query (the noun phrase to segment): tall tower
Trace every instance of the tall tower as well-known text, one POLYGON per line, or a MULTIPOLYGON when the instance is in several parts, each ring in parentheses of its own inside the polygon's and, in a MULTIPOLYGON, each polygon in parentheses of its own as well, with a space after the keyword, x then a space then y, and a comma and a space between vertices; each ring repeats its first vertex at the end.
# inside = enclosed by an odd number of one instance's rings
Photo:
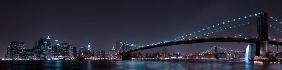
POLYGON ((268 22, 267 24, 268 20, 267 21, 268 17, 267 13, 262 13, 259 15, 259 17, 260 15, 259 20, 257 27, 258 39, 259 40, 256 44, 256 55, 259 56, 266 56, 268 52, 268 40, 269 42, 268 37, 268 22))
POLYGON ((88 51, 91 51, 91 43, 88 43, 87 48, 88 51))

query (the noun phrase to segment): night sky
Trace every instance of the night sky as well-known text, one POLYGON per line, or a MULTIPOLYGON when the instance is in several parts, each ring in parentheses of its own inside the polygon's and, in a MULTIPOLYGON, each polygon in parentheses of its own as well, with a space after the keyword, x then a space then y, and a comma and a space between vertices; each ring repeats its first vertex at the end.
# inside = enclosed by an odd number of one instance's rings
POLYGON ((57 39, 66 42, 70 43, 77 47, 86 46, 88 42, 92 43, 95 50, 102 49, 106 50, 111 48, 116 41, 126 41, 141 44, 151 43, 165 40, 169 40, 184 34, 187 34, 205 26, 211 25, 229 18, 238 17, 263 11, 269 13, 269 15, 275 16, 282 19, 282 0, 208 0, 172 0, 168 1, 164 0, 93 0, 86 1, 82 0, 56 0, 52 1, 50 0, 18 1, 12 0, 10 1, 0 1, 0 56, 3 56, 10 41, 23 41, 26 43, 26 47, 31 48, 36 40, 49 34, 53 40, 57 39))

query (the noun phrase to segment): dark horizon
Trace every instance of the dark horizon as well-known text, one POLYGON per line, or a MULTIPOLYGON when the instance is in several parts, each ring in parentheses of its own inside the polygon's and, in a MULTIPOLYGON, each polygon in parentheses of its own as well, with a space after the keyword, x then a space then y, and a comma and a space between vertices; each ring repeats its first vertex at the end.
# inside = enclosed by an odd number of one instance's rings
MULTIPOLYGON (((0 33, 1 31, 0 40, 0 58, 4 55, 7 47, 11 41, 22 41, 26 43, 26 47, 31 48, 34 44, 35 41, 42 37, 50 35, 53 40, 55 39, 70 43, 77 47, 87 46, 88 43, 92 43, 95 50, 100 49, 108 50, 118 41, 126 41, 141 44, 147 44, 165 40, 170 40, 176 37, 187 34, 206 26, 215 24, 225 20, 259 12, 267 12, 271 16, 282 18, 281 10, 282 1, 272 0, 267 1, 261 0, 256 0, 224 1, 226 0, 216 1, 201 1, 195 0, 191 1, 181 0, 166 1, 158 0, 145 0, 141 1, 123 0, 119 1, 115 0, 99 1, 92 0, 86 1, 40 1, 34 0, 36 1, 4 1, 0 3, 1 12, 0 15, 0 33)), ((231 48, 238 45, 233 45, 227 47, 231 48)), ((196 47, 191 49, 197 49, 196 47)))

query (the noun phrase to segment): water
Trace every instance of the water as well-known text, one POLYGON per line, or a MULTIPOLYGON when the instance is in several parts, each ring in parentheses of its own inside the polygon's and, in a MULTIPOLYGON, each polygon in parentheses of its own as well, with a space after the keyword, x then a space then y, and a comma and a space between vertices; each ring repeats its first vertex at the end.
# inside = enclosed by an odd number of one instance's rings
POLYGON ((177 61, 27 61, 7 62, 2 62, 4 61, 0 62, 0 70, 282 70, 282 64, 267 64, 269 63, 261 64, 255 64, 240 62, 197 62, 177 61))

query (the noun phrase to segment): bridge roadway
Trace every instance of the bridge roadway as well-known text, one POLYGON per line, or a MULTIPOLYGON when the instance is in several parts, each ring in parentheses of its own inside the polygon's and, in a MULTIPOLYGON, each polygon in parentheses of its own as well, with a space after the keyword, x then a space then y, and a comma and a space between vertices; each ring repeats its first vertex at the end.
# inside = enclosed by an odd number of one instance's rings
MULTIPOLYGON (((142 50, 155 48, 160 47, 169 46, 183 44, 191 44, 198 43, 213 42, 236 42, 251 43, 256 43, 260 41, 256 38, 236 38, 232 37, 232 38, 223 37, 219 37, 217 38, 202 38, 189 40, 173 41, 159 44, 155 45, 146 46, 135 49, 134 49, 120 53, 118 54, 127 54, 138 51, 142 50)), ((270 44, 277 45, 282 45, 282 41, 271 40, 267 42, 270 44)))

